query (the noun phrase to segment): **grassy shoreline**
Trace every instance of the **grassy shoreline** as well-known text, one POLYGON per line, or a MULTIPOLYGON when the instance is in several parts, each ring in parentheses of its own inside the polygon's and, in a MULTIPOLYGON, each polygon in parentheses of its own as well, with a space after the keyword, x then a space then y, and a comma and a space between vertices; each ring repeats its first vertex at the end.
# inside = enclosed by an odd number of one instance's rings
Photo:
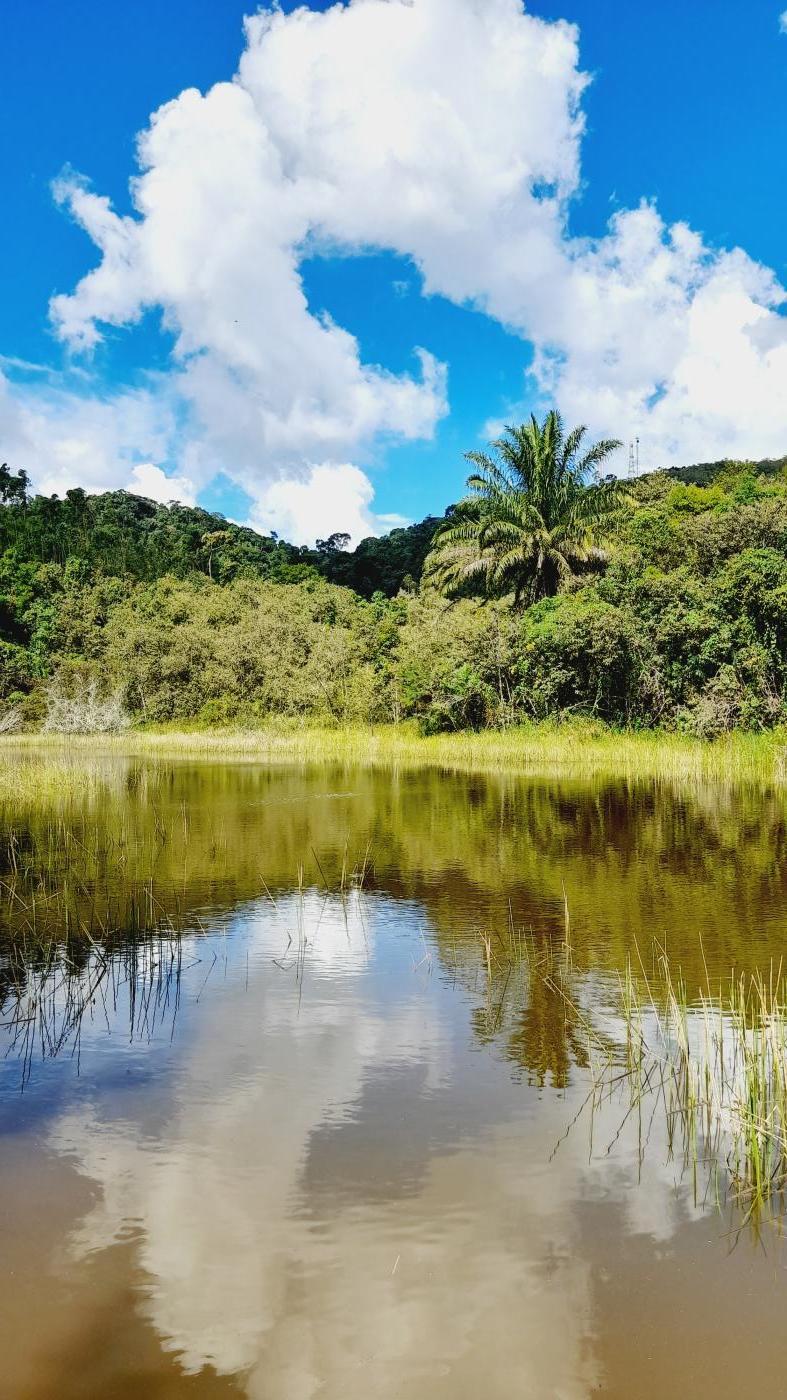
POLYGON ((279 723, 256 729, 179 726, 133 729, 118 735, 73 735, 27 734, 0 737, 0 786, 16 765, 11 759, 32 761, 104 754, 177 758, 246 760, 274 763, 349 764, 392 768, 429 766, 457 772, 518 773, 545 776, 618 776, 629 779, 711 779, 719 781, 787 784, 787 729, 755 734, 736 732, 711 741, 661 731, 614 731, 594 721, 576 721, 559 724, 527 725, 503 731, 463 732, 424 737, 411 725, 327 727, 279 723))

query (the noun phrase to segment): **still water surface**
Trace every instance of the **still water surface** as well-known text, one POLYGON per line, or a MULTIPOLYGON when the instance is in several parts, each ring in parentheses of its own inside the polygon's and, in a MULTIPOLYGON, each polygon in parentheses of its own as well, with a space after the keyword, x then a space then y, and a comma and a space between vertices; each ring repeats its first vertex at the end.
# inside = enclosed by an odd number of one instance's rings
POLYGON ((88 764, 67 798, 26 797, 4 816, 0 1059, 0 1391, 14 1400, 242 1395, 258 1400, 430 1400, 714 1397, 786 1388, 787 1253, 772 1222, 756 1238, 670 1155, 660 1119, 644 1124, 611 1101, 589 1116, 588 1020, 615 1041, 618 980, 628 954, 661 939, 688 976, 762 966, 783 952, 787 927, 786 799, 765 791, 556 781, 107 758, 88 764), (545 956, 571 948, 571 1003, 510 955, 524 931, 545 956), (34 905, 37 931, 93 930, 44 967, 29 928, 34 905))

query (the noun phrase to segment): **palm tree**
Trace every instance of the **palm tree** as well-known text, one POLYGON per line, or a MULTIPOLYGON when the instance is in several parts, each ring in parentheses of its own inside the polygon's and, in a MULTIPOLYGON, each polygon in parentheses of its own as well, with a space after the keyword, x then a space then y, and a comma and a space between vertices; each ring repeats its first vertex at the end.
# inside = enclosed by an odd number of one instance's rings
POLYGON ((629 497, 625 487, 615 479, 588 484, 604 460, 622 444, 615 440, 603 440, 581 453, 587 429, 581 425, 565 435, 560 415, 553 409, 540 425, 533 414, 527 424, 506 427, 503 436, 491 445, 491 455, 474 451, 465 455, 475 468, 466 481, 471 493, 456 506, 444 524, 437 530, 426 565, 426 574, 448 597, 477 594, 495 598, 512 595, 516 606, 553 595, 565 587, 582 565, 604 556, 597 540, 629 497))

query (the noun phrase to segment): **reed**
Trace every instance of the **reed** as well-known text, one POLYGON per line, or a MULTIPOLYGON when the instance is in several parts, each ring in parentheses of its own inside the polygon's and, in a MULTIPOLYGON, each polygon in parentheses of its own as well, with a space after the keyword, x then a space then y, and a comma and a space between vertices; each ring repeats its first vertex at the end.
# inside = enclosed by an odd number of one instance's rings
POLYGON ((152 1040, 165 1026, 172 1037, 178 1013, 183 965, 183 942, 180 934, 167 934, 116 946, 99 944, 92 938, 78 950, 55 940, 15 948, 16 956, 0 956, 0 1029, 3 1035, 3 1056, 19 1063, 22 1089, 26 1088, 36 1061, 66 1055, 75 1059, 78 1071, 85 1026, 97 1022, 109 1028, 120 1024, 124 1013, 129 1040, 152 1040))
POLYGON ((588 972, 576 969, 567 906, 563 940, 509 927, 503 935, 477 930, 472 940, 485 993, 476 1029, 485 1041, 510 1032, 526 1018, 538 1017, 543 1066, 551 1068, 553 1086, 561 1089, 568 1081, 568 1064, 558 1052, 562 1045, 589 1083, 584 1108, 591 1111, 591 1144, 597 1136, 597 1120, 615 1127, 607 1151, 619 1140, 629 1118, 639 1124, 639 1157, 661 1142, 681 1177, 692 1180, 695 1205, 732 1203, 745 1222, 781 1221, 787 1211, 787 978, 781 964, 745 974, 733 971, 713 985, 706 969, 704 984, 691 994, 681 971, 657 943, 646 958, 637 950, 616 980, 608 978, 592 987, 588 972))
POLYGON ((619 1005, 625 1029, 625 1062, 623 1074, 607 1053, 596 1075, 598 1103, 624 1085, 630 1107, 641 1108, 647 1099, 663 1107, 670 1155, 696 1178, 700 1169, 718 1196, 729 1193, 749 1218, 760 1219, 767 1210, 783 1215, 787 1188, 787 983, 781 965, 746 975, 733 972, 715 988, 708 984, 691 1000, 684 980, 663 950, 657 952, 653 972, 647 972, 641 959, 637 969, 629 963, 621 979, 619 1005))
POLYGON ((390 768, 432 766, 451 771, 480 772, 514 771, 538 774, 617 775, 630 778, 707 779, 784 784, 787 780, 787 734, 782 729, 759 734, 736 732, 708 742, 676 733, 652 731, 614 731, 596 721, 576 721, 525 726, 499 731, 465 732, 424 737, 414 725, 320 728, 284 721, 256 730, 216 729, 143 729, 116 736, 65 736, 38 734, 0 736, 0 798, 32 782, 55 788, 72 778, 82 783, 85 774, 75 760, 88 754, 98 761, 102 755, 120 754, 177 757, 246 759, 271 763, 360 764, 390 768))

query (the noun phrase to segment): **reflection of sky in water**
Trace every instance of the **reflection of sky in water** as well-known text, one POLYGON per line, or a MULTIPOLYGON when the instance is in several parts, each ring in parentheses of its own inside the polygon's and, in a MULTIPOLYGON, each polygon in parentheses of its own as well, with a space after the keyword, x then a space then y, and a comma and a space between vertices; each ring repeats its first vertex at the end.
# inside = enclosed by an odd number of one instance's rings
MULTIPOLYGON (((80 1079, 71 1060, 36 1066, 24 1102, 40 1100, 38 1125, 47 1147, 91 1185, 92 1203, 69 1225, 66 1268, 80 1270, 115 1247, 132 1246, 137 1307, 184 1372, 241 1376, 244 1394, 261 1400, 395 1396, 588 1397, 600 1383, 597 1305, 584 1213, 614 1204, 616 1228, 664 1247, 695 1214, 690 1186, 669 1163, 660 1127, 641 1162, 634 1119, 622 1129, 619 1104, 608 1104, 595 1119, 593 1155, 584 1117, 553 1152, 588 1090, 582 1073, 562 1094, 517 1083, 504 1056, 479 1046, 469 1022, 479 997, 433 958, 432 931, 416 903, 351 892, 346 901, 309 891, 247 906, 207 935, 184 938, 178 1020, 162 1018, 151 1038, 128 1041, 128 991, 121 989, 109 1026, 97 1010, 82 1028, 80 1079)), ((604 988, 587 982, 588 1000, 597 1002, 604 988)))

